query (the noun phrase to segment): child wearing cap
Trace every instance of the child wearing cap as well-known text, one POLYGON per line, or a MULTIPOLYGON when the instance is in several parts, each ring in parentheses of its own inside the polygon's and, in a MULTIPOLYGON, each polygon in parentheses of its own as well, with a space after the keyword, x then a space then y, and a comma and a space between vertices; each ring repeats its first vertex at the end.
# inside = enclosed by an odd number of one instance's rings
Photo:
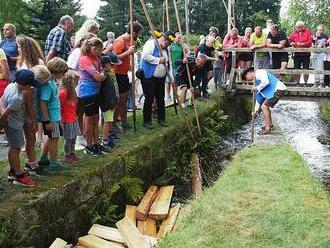
POLYGON ((101 56, 101 65, 105 72, 106 79, 102 82, 100 90, 100 97, 102 100, 100 104, 100 107, 103 113, 104 122, 103 129, 103 135, 102 144, 107 147, 114 148, 116 147, 116 139, 110 136, 111 131, 114 120, 114 109, 118 106, 119 98, 119 91, 115 73, 114 72, 114 67, 122 63, 114 53, 111 53, 106 56, 101 56))
POLYGON ((8 159, 10 167, 10 170, 8 174, 8 179, 14 183, 28 187, 33 187, 37 185, 36 181, 35 181, 29 177, 29 173, 22 170, 20 163, 20 151, 24 144, 23 126, 26 118, 26 107, 23 98, 24 92, 32 90, 32 87, 37 87, 37 82, 34 73, 29 70, 23 69, 15 72, 15 82, 7 86, 4 92, 3 99, 3 111, 0 118, 0 129, 4 129, 10 148, 8 152, 8 159))
POLYGON ((44 167, 48 167, 48 171, 61 171, 69 169, 69 168, 62 165, 57 162, 58 139, 62 135, 62 131, 60 123, 61 119, 61 110, 60 106, 59 93, 56 80, 60 80, 65 74, 68 70, 68 67, 65 61, 57 57, 56 57, 48 61, 47 66, 48 69, 51 74, 51 78, 47 84, 43 85, 39 88, 39 98, 40 114, 39 118, 43 124, 44 134, 48 137, 43 145, 42 150, 42 154, 39 163, 40 166, 44 167))

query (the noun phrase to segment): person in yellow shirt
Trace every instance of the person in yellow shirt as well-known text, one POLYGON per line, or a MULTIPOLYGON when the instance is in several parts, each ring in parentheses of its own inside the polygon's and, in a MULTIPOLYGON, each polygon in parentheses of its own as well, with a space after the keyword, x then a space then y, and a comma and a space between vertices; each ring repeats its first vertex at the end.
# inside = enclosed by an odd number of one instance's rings
POLYGON ((10 76, 9 68, 6 56, 4 50, 0 48, 0 98, 3 94, 5 89, 8 84, 10 76))
MULTIPOLYGON (((262 32, 262 30, 260 26, 256 26, 258 27, 255 27, 255 31, 251 36, 250 42, 251 44, 250 48, 253 52, 256 49, 267 47, 266 46, 267 35, 266 34, 262 32)), ((270 60, 269 53, 265 52, 257 52, 256 55, 256 61, 255 59, 256 64, 255 66, 259 69, 267 69, 269 68, 270 60)))

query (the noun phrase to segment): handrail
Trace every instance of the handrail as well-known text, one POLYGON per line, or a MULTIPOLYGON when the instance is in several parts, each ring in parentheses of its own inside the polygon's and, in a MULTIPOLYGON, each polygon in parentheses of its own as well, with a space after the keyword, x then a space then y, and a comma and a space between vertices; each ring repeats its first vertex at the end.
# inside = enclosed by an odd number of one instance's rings
MULTIPOLYGON (((274 74, 286 74, 290 75, 307 74, 317 74, 330 75, 330 70, 316 70, 310 69, 312 70, 300 69, 283 69, 285 70, 277 69, 264 69, 274 74)), ((243 69, 236 69, 237 74, 238 73, 241 73, 245 70, 243 69)))
POLYGON ((315 52, 319 53, 326 52, 330 53, 330 47, 324 48, 318 48, 314 47, 306 48, 300 48, 288 47, 286 48, 281 49, 277 48, 260 48, 252 50, 249 48, 224 48, 223 51, 226 52, 315 52))

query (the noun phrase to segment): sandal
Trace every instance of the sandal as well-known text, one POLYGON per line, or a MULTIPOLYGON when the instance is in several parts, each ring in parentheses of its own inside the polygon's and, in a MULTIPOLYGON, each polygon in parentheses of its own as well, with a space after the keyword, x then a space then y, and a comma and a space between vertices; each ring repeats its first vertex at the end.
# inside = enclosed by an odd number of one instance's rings
MULTIPOLYGON (((265 126, 262 126, 261 130, 262 129, 263 132, 266 128, 265 126)), ((274 127, 272 124, 270 127, 271 130, 275 128, 274 127)))
POLYGON ((271 130, 272 129, 263 129, 261 133, 263 135, 270 134, 271 130))

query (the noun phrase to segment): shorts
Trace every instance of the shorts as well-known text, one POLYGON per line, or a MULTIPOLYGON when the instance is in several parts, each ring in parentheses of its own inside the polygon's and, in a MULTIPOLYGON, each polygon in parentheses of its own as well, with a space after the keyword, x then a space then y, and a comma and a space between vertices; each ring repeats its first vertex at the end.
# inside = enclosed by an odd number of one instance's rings
POLYGON ((289 53, 272 53, 272 68, 275 69, 280 69, 281 67, 281 63, 284 62, 288 62, 289 59, 288 54, 289 53))
POLYGON ((109 110, 105 112, 103 112, 103 114, 104 122, 108 123, 109 122, 113 122, 114 120, 114 110, 109 110))
POLYGON ((274 95, 273 98, 269 99, 266 99, 264 103, 267 106, 273 108, 277 103, 283 95, 284 93, 285 92, 281 90, 277 90, 274 95))
POLYGON ((50 122, 52 123, 54 127, 53 131, 50 131, 46 130, 46 122, 42 122, 43 129, 44 131, 44 135, 48 136, 48 138, 60 138, 58 137, 62 136, 63 132, 62 131, 62 127, 60 121, 56 121, 54 122, 50 122))
POLYGON ((301 69, 301 65, 303 68, 304 69, 309 69, 310 61, 310 57, 309 55, 307 56, 295 56, 293 57, 294 61, 294 69, 301 69))
POLYGON ((8 82, 9 81, 2 79, 0 79, 0 98, 4 93, 6 86, 7 88, 8 82))
POLYGON ((84 104, 83 99, 79 98, 78 97, 77 111, 77 115, 79 116, 83 116, 84 112, 84 104))
POLYGON ((23 130, 23 128, 19 129, 15 129, 7 126, 4 130, 10 148, 20 148, 24 146, 25 144, 23 130))
POLYGON ((96 96, 89 97, 87 98, 83 98, 84 114, 87 116, 91 116, 98 115, 99 113, 99 108, 100 106, 99 101, 99 97, 98 95, 96 96))
POLYGON ((119 94, 124 94, 128 92, 130 87, 128 86, 130 85, 129 82, 129 78, 127 74, 125 75, 116 74, 116 78, 118 86, 119 92, 119 94))
POLYGON ((253 54, 251 53, 241 53, 241 55, 239 59, 240 60, 245 62, 252 61, 253 61, 253 54))

